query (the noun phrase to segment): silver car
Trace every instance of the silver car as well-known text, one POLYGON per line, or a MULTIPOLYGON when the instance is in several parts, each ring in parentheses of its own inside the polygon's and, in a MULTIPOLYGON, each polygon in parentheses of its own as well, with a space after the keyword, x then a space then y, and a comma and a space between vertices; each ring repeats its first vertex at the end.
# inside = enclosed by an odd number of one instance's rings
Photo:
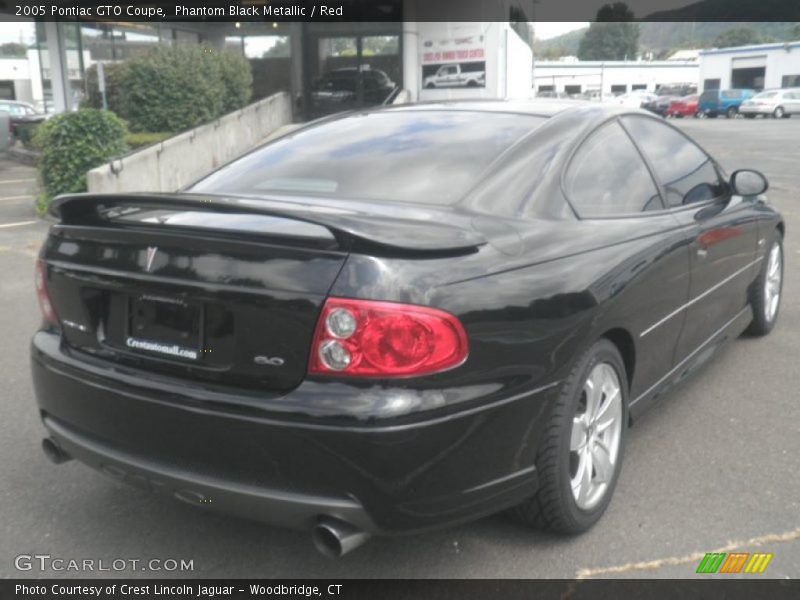
POLYGON ((788 118, 793 114, 800 114, 800 88, 793 88, 789 89, 768 90, 760 93, 742 103, 738 111, 747 118, 753 118, 757 115, 770 116, 777 118, 788 118))

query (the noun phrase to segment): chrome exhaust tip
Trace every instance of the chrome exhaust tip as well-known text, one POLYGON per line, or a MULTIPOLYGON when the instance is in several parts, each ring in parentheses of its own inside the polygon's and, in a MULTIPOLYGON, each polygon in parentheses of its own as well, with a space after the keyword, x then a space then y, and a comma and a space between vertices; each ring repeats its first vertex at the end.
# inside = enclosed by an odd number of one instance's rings
POLYGON ((312 528, 312 539, 316 549, 326 556, 336 558, 343 556, 361 545, 370 538, 370 534, 359 529, 351 524, 332 518, 323 518, 312 528))
POLYGON ((51 438, 44 438, 42 441, 42 448, 45 455, 53 464, 62 464, 72 459, 72 457, 68 454, 58 445, 56 441, 51 438))

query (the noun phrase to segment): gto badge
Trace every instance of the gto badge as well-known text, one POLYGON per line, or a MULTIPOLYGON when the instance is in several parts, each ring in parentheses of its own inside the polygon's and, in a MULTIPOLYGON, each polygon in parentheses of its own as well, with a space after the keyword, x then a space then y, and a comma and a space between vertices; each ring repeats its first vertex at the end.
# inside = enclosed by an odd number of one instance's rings
POLYGON ((270 357, 262 355, 258 355, 253 358, 255 364, 261 365, 278 366, 283 366, 285 363, 284 359, 280 357, 270 357))
POLYGON ((150 273, 158 248, 156 247, 148 247, 146 251, 146 259, 145 270, 150 273))

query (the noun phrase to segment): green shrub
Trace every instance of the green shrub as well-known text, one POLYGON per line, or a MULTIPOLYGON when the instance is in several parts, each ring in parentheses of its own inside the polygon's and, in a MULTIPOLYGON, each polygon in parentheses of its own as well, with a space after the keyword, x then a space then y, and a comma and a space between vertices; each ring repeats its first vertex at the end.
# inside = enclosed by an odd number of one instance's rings
POLYGON ((223 89, 223 106, 221 111, 225 114, 240 109, 247 105, 251 97, 253 78, 250 63, 241 54, 233 52, 224 52, 215 54, 220 62, 220 67, 223 89))
MULTIPOLYGON (((106 97, 108 109, 125 118, 121 100, 121 88, 124 72, 127 67, 127 61, 118 63, 104 63, 104 70, 106 86, 106 97)), ((81 108, 103 109, 102 96, 98 87, 97 65, 92 65, 86 70, 85 79, 85 95, 81 102, 81 108)))
POLYGON ((192 46, 183 46, 172 48, 159 48, 129 61, 123 75, 122 103, 123 113, 133 132, 182 131, 210 121, 221 114, 223 105, 223 91, 220 62, 208 49, 192 46))
POLYGON ((132 149, 136 149, 163 141, 173 135, 171 132, 157 132, 153 133, 147 132, 140 132, 138 133, 128 133, 125 137, 125 142, 128 147, 132 149))
POLYGON ((25 148, 32 150, 35 149, 33 141, 36 130, 38 129, 41 123, 20 122, 15 125, 15 134, 25 148))
POLYGON ((41 184, 44 192, 43 197, 37 201, 37 209, 43 211, 51 199, 59 194, 81 192, 86 191, 86 172, 127 151, 124 140, 126 132, 124 124, 113 112, 93 109, 83 109, 76 112, 59 114, 44 122, 37 130, 34 142, 42 151, 38 166, 41 184))

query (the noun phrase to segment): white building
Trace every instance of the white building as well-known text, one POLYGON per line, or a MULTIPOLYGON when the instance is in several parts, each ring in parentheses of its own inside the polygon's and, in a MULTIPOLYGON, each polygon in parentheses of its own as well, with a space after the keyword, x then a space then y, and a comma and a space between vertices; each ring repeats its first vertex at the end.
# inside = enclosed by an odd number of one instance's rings
POLYGON ((699 67, 698 62, 672 60, 668 61, 581 61, 573 62, 551 61, 536 61, 534 65, 534 84, 536 92, 564 92, 570 94, 601 91, 605 94, 620 94, 637 90, 644 90, 655 92, 660 86, 676 84, 697 84, 699 80, 699 67))
POLYGON ((703 89, 719 89, 740 88, 763 89, 787 87, 800 87, 800 41, 753 45, 702 51, 700 55, 700 78, 703 89))
POLYGON ((31 103, 34 99, 32 88, 30 65, 28 59, 24 57, 0 57, 0 99, 16 100, 31 103))
POLYGON ((699 57, 701 50, 697 49, 683 49, 675 52, 666 58, 667 61, 691 61, 695 62, 699 60, 699 57))

